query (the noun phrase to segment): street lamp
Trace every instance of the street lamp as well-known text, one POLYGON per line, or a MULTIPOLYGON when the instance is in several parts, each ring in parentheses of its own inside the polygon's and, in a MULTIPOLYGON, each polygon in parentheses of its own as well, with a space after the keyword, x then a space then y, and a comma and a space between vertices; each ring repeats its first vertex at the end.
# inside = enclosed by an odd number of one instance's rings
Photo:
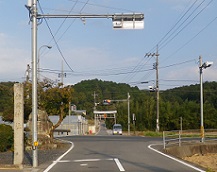
POLYGON ((203 69, 205 69, 209 67, 214 63, 212 62, 208 62, 202 63, 202 58, 200 55, 199 59, 200 65, 199 63, 200 77, 200 98, 201 114, 201 125, 200 129, 201 135, 201 141, 203 144, 204 140, 204 128, 203 113, 203 79, 202 75, 203 69))
POLYGON ((39 66, 40 62, 39 64, 40 58, 40 52, 42 48, 46 48, 50 49, 53 47, 48 45, 43 45, 39 48, 38 53, 38 63, 37 61, 38 67, 38 82, 40 80, 40 76, 39 71, 40 70, 39 66))

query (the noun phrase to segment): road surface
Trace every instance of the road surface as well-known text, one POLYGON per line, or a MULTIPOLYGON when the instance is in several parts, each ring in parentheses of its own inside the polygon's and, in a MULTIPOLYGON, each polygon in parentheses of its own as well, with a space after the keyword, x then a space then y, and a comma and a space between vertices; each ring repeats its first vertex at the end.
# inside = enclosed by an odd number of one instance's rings
POLYGON ((162 140, 157 138, 138 137, 128 136, 114 136, 107 132, 104 124, 102 124, 100 132, 95 136, 78 136, 66 137, 63 139, 74 143, 73 144, 72 149, 65 155, 57 161, 56 161, 45 170, 45 172, 95 172, 99 171, 114 172, 124 171, 137 172, 189 172, 200 171, 200 169, 189 167, 183 164, 169 158, 154 151, 149 148, 151 144, 162 142, 162 140))

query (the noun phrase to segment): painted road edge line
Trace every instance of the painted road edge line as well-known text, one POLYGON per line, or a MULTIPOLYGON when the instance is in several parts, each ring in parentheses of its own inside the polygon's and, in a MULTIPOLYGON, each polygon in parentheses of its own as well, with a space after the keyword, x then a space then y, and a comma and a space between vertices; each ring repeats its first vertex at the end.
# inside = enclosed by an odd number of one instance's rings
POLYGON ((119 160, 120 159, 114 158, 114 160, 118 167, 120 171, 125 171, 125 170, 119 160))
POLYGON ((157 144, 152 144, 148 146, 148 148, 166 157, 178 162, 184 165, 196 170, 200 172, 207 172, 203 170, 196 167, 185 162, 180 160, 168 155, 161 152, 151 147, 157 144))
POLYGON ((65 141, 64 139, 65 142, 69 142, 71 145, 71 147, 62 155, 55 161, 52 161, 54 162, 43 171, 44 172, 48 172, 52 167, 53 169, 54 164, 55 165, 67 154, 74 148, 74 143, 69 141, 65 141))

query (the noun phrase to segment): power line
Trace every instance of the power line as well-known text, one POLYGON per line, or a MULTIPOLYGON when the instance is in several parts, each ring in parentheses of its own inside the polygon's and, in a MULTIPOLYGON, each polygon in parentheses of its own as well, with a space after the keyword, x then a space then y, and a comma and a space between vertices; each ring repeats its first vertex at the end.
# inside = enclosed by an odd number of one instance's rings
MULTIPOLYGON (((167 34, 168 36, 171 31, 172 33, 172 31, 178 24, 178 23, 182 22, 181 21, 184 17, 192 8, 198 0, 195 0, 194 2, 187 10, 176 23, 165 35, 159 42, 158 44, 162 43, 163 41, 167 36, 167 34)), ((156 46, 154 46, 148 53, 148 54, 152 54, 153 52, 153 48, 154 50, 156 46)), ((135 74, 129 78, 128 77, 128 82, 130 78, 131 80, 134 76, 135 77, 136 74, 135 74)), ((142 60, 138 63, 139 66, 140 64, 142 61, 142 60)), ((136 66, 135 69, 137 68, 136 66)))
POLYGON ((163 38, 156 44, 161 45, 161 42, 168 36, 171 31, 172 33, 172 30, 180 23, 178 22, 182 22, 181 21, 186 15, 193 7, 198 0, 195 0, 192 4, 187 10, 180 18, 174 25, 163 37, 163 38))
MULTIPOLYGON (((71 71, 73 71, 73 70, 69 64, 66 60, 59 46, 58 42, 63 36, 68 30, 74 22, 75 21, 74 19, 71 25, 70 25, 60 37, 57 42, 56 38, 55 40, 55 37, 58 33, 62 27, 65 22, 67 18, 64 19, 64 20, 59 27, 54 36, 54 34, 53 34, 51 29, 48 24, 47 20, 44 17, 47 26, 49 30, 51 35, 52 35, 52 40, 50 42, 53 40, 54 40, 56 46, 62 58, 71 71)), ((70 14, 75 7, 78 2, 78 0, 77 0, 71 9, 68 14, 70 14)), ((80 11, 81 13, 82 11, 85 7, 89 1, 90 0, 87 0, 85 4, 80 11)), ((40 1, 39 3, 39 7, 42 13, 43 14, 44 14, 43 10, 40 4, 40 1)))
MULTIPOLYGON (((132 70, 128 68, 133 68, 133 66, 131 67, 127 67, 122 69, 118 68, 110 68, 101 70, 85 71, 82 72, 65 70, 64 73, 67 73, 67 75, 80 76, 109 76, 122 75, 138 73, 145 72, 150 72, 146 75, 150 75, 152 71, 156 70, 153 68, 146 69, 142 68, 139 70, 132 70), (117 69, 119 70, 114 70, 117 69)), ((171 64, 172 65, 163 66, 159 67, 160 69, 172 67, 176 66, 181 65, 195 61, 197 59, 192 59, 187 61, 171 64)), ((61 72, 61 70, 49 69, 42 69, 41 67, 40 72, 41 73, 50 73, 57 74, 61 72)), ((145 79, 139 79, 142 81, 145 79)))
POLYGON ((172 67, 179 65, 185 64, 193 61, 196 61, 196 59, 191 59, 193 60, 190 60, 182 62, 169 65, 161 67, 160 66, 161 69, 165 68, 172 67))
MULTIPOLYGON (((51 29, 48 23, 46 18, 44 18, 46 24, 52 37, 59 52, 62 58, 71 71, 73 71, 73 70, 66 60, 62 52, 58 43, 55 38, 54 34, 53 34, 51 29)), ((44 14, 40 4, 40 2, 38 2, 40 10, 41 10, 42 14, 44 14)))
MULTIPOLYGON (((181 18, 176 22, 175 25, 167 32, 164 37, 159 41, 159 44, 160 44, 160 50, 163 49, 167 45, 174 39, 189 25, 193 22, 193 20, 195 20, 199 14, 201 14, 213 2, 213 0, 209 1, 209 3, 205 6, 188 23, 183 26, 184 23, 195 13, 196 10, 206 1, 204 0, 194 9, 193 12, 190 13, 190 15, 187 16, 187 18, 178 26, 178 28, 175 27, 178 25, 178 23, 180 23, 182 20, 193 7, 196 3, 198 0, 196 0, 191 4, 191 6, 187 9, 187 11, 182 15, 181 18), (172 31, 174 28, 175 30, 173 32, 172 31), (172 38, 171 37, 173 34, 174 36, 172 38), (181 28, 179 31, 178 31, 179 28, 181 28), (178 31, 176 34, 175 33, 176 31, 178 31), (170 40, 167 39, 171 38, 170 40), (170 32, 172 32, 170 35, 170 32), (182 25, 183 27, 181 28, 182 25)), ((191 42, 195 37, 198 36, 202 31, 199 32, 198 34, 196 34, 196 36, 194 37, 194 38, 191 39, 191 42)), ((152 52, 155 47, 153 47, 149 52, 152 52)), ((209 26, 205 27, 203 30, 205 30, 209 26)), ((185 44, 179 50, 182 48, 187 45, 185 44)), ((212 21, 213 23, 214 21, 212 21)), ((216 20, 216 19, 213 19, 216 20)), ((211 23, 209 24, 210 25, 211 23)))
MULTIPOLYGON (((93 3, 88 3, 90 2, 86 3, 81 1, 78 2, 80 3, 84 3, 90 6, 92 6, 104 8, 110 9, 123 11, 134 12, 134 11, 128 9, 120 8, 113 7, 109 6, 101 5, 93 3)), ((73 2, 76 0, 68 0, 73 2)))
MULTIPOLYGON (((191 42, 200 34, 210 26, 217 18, 216 16, 213 20, 212 20, 205 26, 196 34, 190 39, 186 42, 180 47, 170 55, 165 59, 167 59, 171 57, 178 52, 183 48, 189 44, 191 42)), ((164 61, 165 63, 165 60, 164 61)))
MULTIPOLYGON (((162 45, 160 49, 162 49, 166 46, 174 39, 176 38, 174 37, 176 37, 188 26, 197 18, 199 14, 200 14, 211 4, 213 0, 211 0, 208 4, 197 13, 192 19, 179 30, 174 36, 162 45)), ((204 0, 198 7, 202 5, 205 0, 204 0)), ((194 9, 193 13, 195 11, 194 9)), ((179 26, 178 30, 180 28, 179 26)), ((185 21, 187 21, 186 19, 185 21)), ((169 36, 168 38, 170 38, 169 36)))
MULTIPOLYGON (((125 71, 115 72, 111 72, 109 69, 108 71, 103 73, 104 72, 96 72, 98 73, 90 72, 92 73, 88 72, 79 72, 81 73, 77 72, 73 71, 74 72, 67 72, 69 73, 65 72, 69 75, 78 76, 109 76, 122 75, 126 74, 135 73, 147 71, 153 70, 152 68, 150 69, 146 69, 134 71, 125 71)), ((58 70, 42 69, 41 72, 46 73, 53 73, 55 74, 59 73, 58 70)))

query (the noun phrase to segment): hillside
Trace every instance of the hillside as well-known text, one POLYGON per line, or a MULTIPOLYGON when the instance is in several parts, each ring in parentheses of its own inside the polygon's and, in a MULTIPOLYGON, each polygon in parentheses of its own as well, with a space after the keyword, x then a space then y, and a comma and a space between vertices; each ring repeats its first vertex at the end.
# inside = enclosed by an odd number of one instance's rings
MULTIPOLYGON (((136 115, 136 130, 155 130, 156 122, 156 93, 137 89, 139 87, 132 87, 127 84, 104 81, 95 79, 83 81, 69 87, 73 89, 71 93, 70 98, 71 103, 76 105, 79 110, 87 110, 87 118, 93 118, 93 112, 94 102, 97 103, 96 110, 106 110, 110 109, 118 111, 117 122, 122 124, 124 129, 127 129, 127 116, 128 110, 126 101, 117 101, 119 100, 127 100, 127 93, 130 93, 130 113, 136 115), (102 100, 112 100, 109 105, 104 105, 102 100)), ((191 85, 172 89, 160 92, 160 130, 172 130, 180 128, 180 117, 182 117, 183 123, 183 129, 200 129, 200 94, 199 85, 191 85)), ((217 128, 217 93, 217 82, 206 82, 204 85, 204 122, 205 128, 217 128)), ((0 83, 0 113, 4 115, 4 119, 13 120, 13 109, 10 108, 13 107, 13 83, 0 83)), ((45 101, 52 101, 52 106, 47 107, 49 111, 49 114, 54 112, 53 108, 58 109, 61 102, 65 102, 66 105, 69 100, 65 98, 61 100, 55 93, 58 90, 62 90, 59 88, 48 88, 40 94, 46 95, 51 93, 56 96, 50 96, 50 100, 48 96, 40 96, 43 102, 48 105, 50 103, 45 101)), ((28 112, 31 110, 31 106, 26 103, 25 108, 29 109, 28 112)), ((115 122, 111 120, 106 120, 111 125, 115 122)), ((66 107, 66 116, 67 114, 67 105, 66 107)), ((24 115, 28 117, 29 114, 24 115)))

